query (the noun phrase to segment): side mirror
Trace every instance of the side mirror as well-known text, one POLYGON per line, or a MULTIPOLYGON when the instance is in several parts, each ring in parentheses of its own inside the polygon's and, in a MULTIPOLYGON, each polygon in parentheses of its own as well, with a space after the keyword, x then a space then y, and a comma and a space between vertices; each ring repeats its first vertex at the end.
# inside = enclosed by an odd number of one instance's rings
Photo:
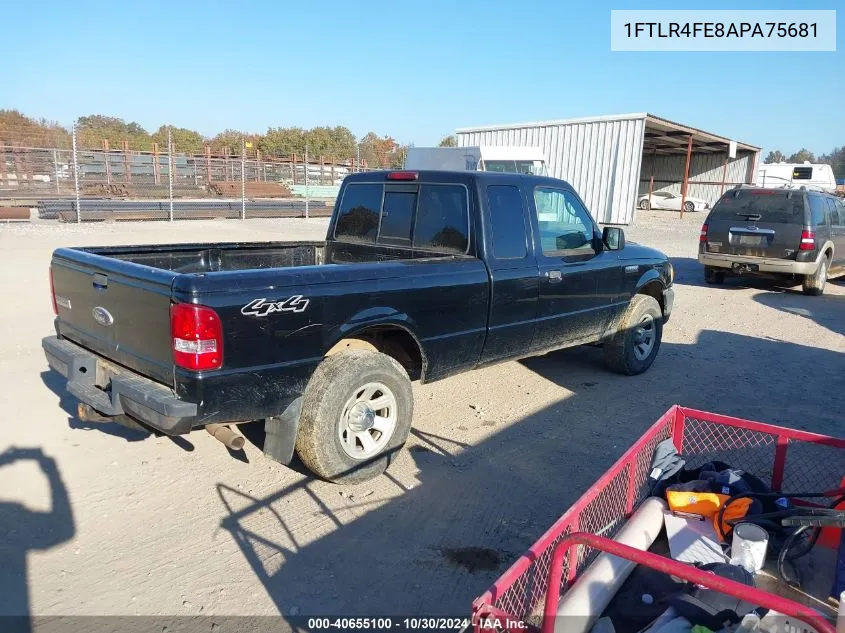
POLYGON ((613 227, 609 226, 603 228, 602 239, 608 250, 613 251, 623 250, 625 246, 625 237, 623 229, 620 227, 613 227))

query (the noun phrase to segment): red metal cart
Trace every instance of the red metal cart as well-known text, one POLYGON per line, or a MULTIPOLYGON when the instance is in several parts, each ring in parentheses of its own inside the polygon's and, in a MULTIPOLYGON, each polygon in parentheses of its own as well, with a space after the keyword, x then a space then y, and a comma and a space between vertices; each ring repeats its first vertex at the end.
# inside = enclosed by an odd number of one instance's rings
MULTIPOLYGON (((612 540, 636 505, 648 492, 647 480, 654 450, 659 442, 671 437, 691 468, 712 460, 720 460, 758 476, 774 490, 794 491, 831 490, 839 487, 845 474, 845 440, 691 409, 674 405, 524 554, 481 596, 473 602, 473 624, 476 631, 492 628, 514 631, 542 628, 543 633, 553 632, 557 605, 560 597, 601 551, 606 552, 777 611, 797 624, 796 620, 810 625, 819 633, 835 633, 835 628, 818 612, 796 602, 713 575, 662 556, 628 547, 612 540)), ((795 631, 808 630, 798 626, 795 631)))

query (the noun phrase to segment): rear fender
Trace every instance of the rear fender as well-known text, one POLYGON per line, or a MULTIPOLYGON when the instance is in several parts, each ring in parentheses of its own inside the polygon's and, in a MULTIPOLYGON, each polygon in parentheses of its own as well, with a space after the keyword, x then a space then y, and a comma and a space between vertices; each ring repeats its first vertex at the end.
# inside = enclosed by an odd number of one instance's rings
POLYGON ((423 379, 427 371, 428 365, 428 357, 420 340, 416 334, 416 324, 408 315, 389 307, 371 307, 358 313, 330 334, 326 344, 325 351, 327 352, 333 348, 343 339, 352 338, 366 337, 367 331, 376 328, 394 328, 402 330, 410 336, 419 351, 422 364, 421 370, 423 379))

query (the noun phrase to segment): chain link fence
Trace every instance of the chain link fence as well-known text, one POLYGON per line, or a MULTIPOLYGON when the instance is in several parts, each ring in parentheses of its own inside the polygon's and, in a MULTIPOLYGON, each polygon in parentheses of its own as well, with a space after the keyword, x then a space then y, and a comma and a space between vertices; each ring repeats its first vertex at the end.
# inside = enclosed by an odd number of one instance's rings
POLYGON ((82 148, 75 127, 71 130, 71 148, 10 147, 0 143, 0 207, 37 208, 39 219, 66 222, 129 220, 163 220, 278 217, 317 217, 330 215, 340 185, 345 175, 369 169, 359 158, 344 160, 309 155, 308 146, 303 156, 265 157, 243 139, 238 155, 212 155, 209 146, 201 155, 179 152, 168 129, 167 144, 154 143, 151 151, 133 151, 125 140, 121 148, 111 148, 105 140, 102 149, 82 148))

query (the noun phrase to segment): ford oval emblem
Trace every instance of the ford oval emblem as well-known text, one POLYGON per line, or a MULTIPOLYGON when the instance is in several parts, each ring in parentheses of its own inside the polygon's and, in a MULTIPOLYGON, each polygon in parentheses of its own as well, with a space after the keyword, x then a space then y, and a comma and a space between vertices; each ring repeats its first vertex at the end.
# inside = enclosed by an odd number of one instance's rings
POLYGON ((110 312, 106 309, 102 307, 98 306, 92 309, 92 315, 95 321, 99 324, 103 326, 110 326, 114 323, 114 319, 110 312))

